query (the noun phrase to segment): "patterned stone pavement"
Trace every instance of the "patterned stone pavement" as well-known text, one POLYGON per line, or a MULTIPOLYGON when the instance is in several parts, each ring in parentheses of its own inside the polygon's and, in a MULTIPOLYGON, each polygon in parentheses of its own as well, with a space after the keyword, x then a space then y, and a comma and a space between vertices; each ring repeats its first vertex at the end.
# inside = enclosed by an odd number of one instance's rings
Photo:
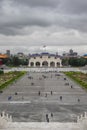
POLYGON ((81 114, 85 111, 87 111, 87 93, 77 84, 68 78, 62 73, 56 72, 39 72, 41 73, 35 72, 28 72, 26 75, 21 78, 16 82, 15 82, 6 89, 4 90, 2 94, 0 94, 0 112, 4 110, 5 111, 9 114, 12 115, 14 123, 15 122, 47 122, 49 118, 49 122, 76 122, 76 117, 81 114), (9 101, 8 99, 10 95, 11 99, 9 101), (74 87, 72 88, 71 89, 71 84, 74 87), (62 99, 60 98, 62 95, 62 99), (63 79, 66 78, 66 80, 63 79), (68 82, 69 84, 69 85, 67 84, 68 82))

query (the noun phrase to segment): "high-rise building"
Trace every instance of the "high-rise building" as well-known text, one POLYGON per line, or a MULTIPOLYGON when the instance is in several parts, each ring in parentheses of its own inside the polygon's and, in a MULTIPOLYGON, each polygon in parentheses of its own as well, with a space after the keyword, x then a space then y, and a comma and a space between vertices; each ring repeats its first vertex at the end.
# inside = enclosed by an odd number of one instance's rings
POLYGON ((71 48, 69 51, 69 54, 73 54, 73 50, 71 48))
POLYGON ((6 53, 9 57, 10 55, 10 50, 6 50, 6 53))

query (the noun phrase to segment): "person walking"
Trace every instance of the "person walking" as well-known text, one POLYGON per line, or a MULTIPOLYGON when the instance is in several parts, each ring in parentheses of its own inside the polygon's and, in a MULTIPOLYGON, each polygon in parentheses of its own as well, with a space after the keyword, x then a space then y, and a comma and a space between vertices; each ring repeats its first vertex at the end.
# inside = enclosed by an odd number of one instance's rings
POLYGON ((46 116, 46 121, 49 122, 49 118, 47 113, 46 116))
POLYGON ((47 97, 47 93, 46 92, 45 97, 47 97))
POLYGON ((72 88, 73 88, 72 84, 71 87, 72 88))
POLYGON ((53 92, 51 90, 51 95, 53 95, 53 92))
POLYGON ((51 117, 53 117, 53 113, 51 113, 51 117))
POLYGON ((49 118, 47 118, 47 122, 49 123, 49 118))
POLYGON ((38 93, 39 97, 40 95, 40 90, 38 93))
POLYGON ((62 100, 62 96, 60 96, 60 100, 62 100))
POLYGON ((78 102, 80 102, 80 99, 78 97, 78 102))

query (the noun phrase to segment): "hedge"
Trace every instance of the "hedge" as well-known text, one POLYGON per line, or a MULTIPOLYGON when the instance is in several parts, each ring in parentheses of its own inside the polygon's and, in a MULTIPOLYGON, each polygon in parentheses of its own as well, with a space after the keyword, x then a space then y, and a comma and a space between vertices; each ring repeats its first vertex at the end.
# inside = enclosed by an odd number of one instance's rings
MULTIPOLYGON (((23 72, 18 72, 18 75, 16 77, 12 77, 12 78, 6 81, 2 84, 0 86, 0 90, 4 89, 5 88, 12 83, 18 79, 26 73, 26 72, 21 71, 23 72)), ((8 72, 11 73, 13 72, 8 72)))
MULTIPOLYGON (((72 79, 79 84, 84 88, 87 89, 87 82, 86 82, 78 77, 78 75, 82 75, 84 73, 80 72, 64 72, 64 74, 65 74, 72 79)), ((87 76, 87 74, 84 75, 87 76)))
POLYGON ((0 70, 0 74, 3 74, 4 73, 3 70, 0 70))

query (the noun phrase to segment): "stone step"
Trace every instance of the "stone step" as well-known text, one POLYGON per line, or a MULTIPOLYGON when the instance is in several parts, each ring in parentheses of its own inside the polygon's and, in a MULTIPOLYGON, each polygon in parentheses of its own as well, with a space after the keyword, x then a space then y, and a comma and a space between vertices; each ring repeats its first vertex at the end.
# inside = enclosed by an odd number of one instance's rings
POLYGON ((24 122, 26 123, 22 122, 17 123, 19 122, 9 123, 11 122, 7 123, 7 125, 5 126, 6 127, 1 129, 6 130, 84 130, 80 127, 82 126, 78 123, 43 123, 45 122, 39 123, 34 123, 24 122))

